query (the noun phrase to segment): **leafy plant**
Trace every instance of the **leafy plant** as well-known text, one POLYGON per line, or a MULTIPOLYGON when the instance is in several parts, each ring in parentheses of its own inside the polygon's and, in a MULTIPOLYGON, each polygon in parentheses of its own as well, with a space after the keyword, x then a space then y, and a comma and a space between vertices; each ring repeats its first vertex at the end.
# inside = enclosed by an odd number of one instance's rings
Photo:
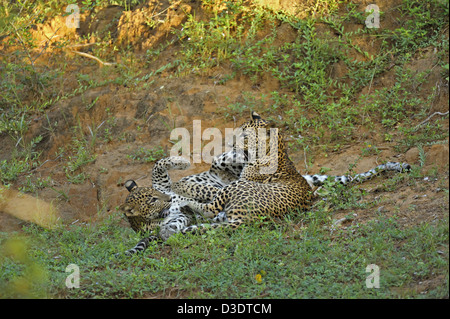
POLYGON ((158 160, 166 156, 164 149, 161 147, 146 149, 144 147, 140 147, 134 151, 130 154, 127 155, 127 157, 135 161, 146 162, 153 162, 158 160))

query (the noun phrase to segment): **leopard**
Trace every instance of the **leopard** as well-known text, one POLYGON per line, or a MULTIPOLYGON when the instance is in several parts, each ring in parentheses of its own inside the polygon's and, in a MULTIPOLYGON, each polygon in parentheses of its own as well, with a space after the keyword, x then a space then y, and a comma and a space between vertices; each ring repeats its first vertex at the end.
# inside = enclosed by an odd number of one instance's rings
MULTIPOLYGON (((135 232, 147 233, 151 234, 144 238, 133 248, 124 252, 129 255, 145 250, 152 241, 166 240, 172 235, 179 232, 194 220, 204 219, 203 217, 193 213, 188 207, 180 207, 179 203, 193 198, 203 202, 211 200, 216 192, 232 181, 238 179, 242 168, 242 163, 236 160, 236 154, 227 152, 215 157, 209 170, 198 174, 187 176, 177 182, 173 183, 169 175, 169 170, 175 169, 180 170, 187 169, 190 165, 190 161, 182 157, 174 156, 162 159, 156 162, 152 170, 152 187, 139 187, 134 180, 128 180, 123 184, 129 193, 124 202, 118 209, 124 215, 135 232)), ((219 216, 213 222, 221 222, 223 218, 219 216)))
MULTIPOLYGON (((166 239, 176 232, 188 230, 193 219, 198 220, 199 213, 202 219, 207 215, 212 219, 211 225, 221 225, 231 222, 225 213, 208 214, 208 212, 196 212, 197 216, 189 206, 179 206, 180 202, 206 203, 212 201, 222 189, 244 177, 249 182, 263 182, 255 179, 256 175, 248 176, 249 165, 244 166, 237 158, 239 153, 234 150, 218 157, 213 163, 209 171, 186 177, 175 183, 171 181, 168 170, 173 169, 184 169, 189 165, 183 159, 172 157, 158 161, 152 171, 153 187, 140 187, 132 180, 126 181, 125 186, 130 193, 120 209, 128 219, 134 231, 148 231, 153 234, 158 227, 159 231, 158 236, 152 235, 147 237, 142 240, 132 249, 127 252, 132 253, 145 249, 149 242, 159 238, 166 239)), ((305 180, 296 170, 292 162, 282 170, 286 172, 286 176, 296 176, 303 181, 303 187, 309 187, 305 180)), ((264 126, 265 122, 255 112, 250 126, 241 127, 245 129, 251 126, 258 127, 264 126)), ((287 189, 280 187, 278 196, 286 194, 287 189)))
POLYGON ((190 225, 194 217, 194 213, 187 206, 181 207, 177 210, 171 210, 172 204, 172 197, 159 191, 153 187, 139 187, 134 180, 127 180, 124 185, 129 192, 124 204, 119 207, 119 211, 121 211, 128 221, 132 229, 138 233, 146 233, 147 235, 136 244, 133 248, 126 251, 125 254, 130 255, 143 251, 149 246, 150 242, 165 240, 170 236, 169 232, 175 233, 180 231, 190 225), (166 230, 161 232, 161 228, 166 230))
MULTIPOLYGON (((235 228, 245 223, 251 222, 260 217, 266 217, 277 218, 285 216, 289 212, 296 211, 300 212, 308 210, 315 196, 314 191, 326 181, 334 178, 335 181, 345 185, 354 182, 362 182, 375 176, 382 172, 391 170, 399 172, 409 171, 411 167, 408 163, 389 162, 378 166, 364 173, 357 174, 353 176, 301 175, 297 170, 294 163, 290 160, 283 136, 278 128, 270 121, 265 120, 257 112, 252 112, 250 120, 241 126, 241 133, 243 138, 237 140, 237 146, 236 153, 242 150, 247 161, 238 180, 231 183, 218 191, 213 201, 206 203, 191 200, 183 203, 195 212, 209 215, 209 217, 215 218, 221 214, 225 214, 225 222, 220 225, 213 225, 213 227, 228 227, 235 228), (254 160, 250 160, 250 146, 261 142, 263 140, 265 146, 254 151, 254 160), (270 135, 266 134, 265 130, 270 130, 270 135)), ((211 225, 192 225, 182 230, 183 233, 192 232, 211 225)))
POLYGON ((192 201, 196 200, 203 203, 210 202, 222 188, 239 179, 244 168, 241 154, 233 150, 222 154, 213 161, 210 170, 194 175, 188 176, 175 183, 171 181, 168 171, 172 169, 186 169, 189 165, 189 161, 180 157, 171 157, 157 161, 152 170, 152 187, 138 187, 134 180, 128 180, 124 185, 130 193, 123 204, 119 208, 128 220, 133 230, 152 233, 152 235, 141 240, 129 253, 141 250, 151 241, 160 239, 166 240, 175 233, 186 228, 191 223, 193 215, 196 219, 208 217, 212 218, 214 226, 218 221, 222 223, 226 220, 223 214, 209 215, 200 213, 195 214, 187 207, 180 207, 180 202, 192 201))
MULTIPOLYGON (((214 158, 212 162, 209 170, 198 174, 187 176, 172 184, 171 189, 172 193, 188 198, 192 198, 206 202, 211 201, 214 197, 218 190, 239 179, 241 173, 244 166, 244 158, 238 158, 238 154, 233 149, 214 158)), ((171 161, 177 161, 176 157, 171 157, 171 161)), ((156 181, 157 185, 160 182, 156 181)))
MULTIPOLYGON (((247 160, 239 179, 219 190, 212 201, 208 203, 204 203, 197 201, 188 201, 183 204, 190 208, 195 212, 209 215, 215 218, 221 213, 226 214, 226 221, 220 225, 213 225, 236 228, 244 223, 249 223, 260 217, 272 217, 279 218, 291 211, 298 210, 303 211, 308 209, 313 199, 313 189, 306 180, 297 170, 294 163, 290 160, 283 136, 278 128, 268 121, 263 119, 256 112, 252 112, 250 120, 241 126, 241 137, 236 140, 236 152, 241 152, 247 160), (252 145, 264 145, 253 152, 253 157, 250 153, 252 145), (267 129, 270 129, 270 134, 265 134, 267 129)), ((207 225, 191 225, 181 231, 184 233, 196 231, 199 227, 203 228, 207 225)))
MULTIPOLYGON (((172 235, 179 232, 183 233, 194 232, 201 228, 230 226, 234 228, 259 216, 280 217, 293 209, 307 210, 312 198, 311 191, 321 185, 327 180, 332 179, 344 185, 355 182, 361 182, 388 170, 400 172, 408 171, 411 167, 406 163, 390 162, 379 165, 367 172, 354 175, 331 176, 325 175, 300 175, 289 158, 281 135, 276 131, 276 145, 278 151, 276 160, 270 158, 269 146, 256 163, 244 163, 239 156, 240 152, 235 149, 216 158, 209 171, 186 177, 173 184, 167 172, 171 169, 185 169, 189 163, 176 157, 169 157, 156 163, 153 169, 153 187, 161 193, 152 192, 147 187, 143 197, 147 197, 146 205, 140 206, 141 214, 147 217, 138 229, 154 231, 159 225, 160 232, 158 236, 149 236, 140 241, 130 252, 134 253, 145 250, 149 242, 155 240, 165 240, 172 235), (277 169, 271 174, 261 174, 262 169, 268 163, 277 163, 277 169), (207 224, 191 225, 193 221, 204 220, 209 217, 207 224), (164 195, 169 193, 171 200, 164 195), (145 226, 146 223, 153 226, 145 226)), ((255 140, 256 135, 248 134, 251 129, 274 128, 270 122, 262 119, 256 112, 252 112, 250 121, 241 126, 244 141, 255 140)), ((137 192, 139 189, 133 180, 124 186, 131 192, 137 192)), ((245 143, 238 146, 244 150, 244 158, 248 161, 248 147, 245 143)), ((139 215, 138 210, 134 213, 139 215)), ((129 222, 131 217, 128 213, 129 222)))

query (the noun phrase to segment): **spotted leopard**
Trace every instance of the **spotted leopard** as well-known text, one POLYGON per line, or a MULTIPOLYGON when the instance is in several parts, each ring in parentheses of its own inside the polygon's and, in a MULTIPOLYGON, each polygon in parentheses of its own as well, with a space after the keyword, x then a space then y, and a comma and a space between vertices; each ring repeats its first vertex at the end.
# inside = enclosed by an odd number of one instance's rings
MULTIPOLYGON (((158 213, 151 213, 161 230, 158 237, 164 240, 174 233, 182 231, 183 233, 197 229, 197 225, 190 225, 195 215, 192 211, 187 209, 191 205, 198 209, 199 204, 206 205, 215 195, 219 195, 223 188, 230 186, 245 198, 252 198, 257 202, 261 202, 263 207, 266 200, 274 202, 274 199, 286 198, 286 181, 292 184, 292 177, 301 181, 302 189, 308 189, 304 181, 311 187, 320 185, 326 180, 331 178, 343 184, 347 184, 351 182, 361 182, 387 170, 402 172, 410 168, 408 164, 391 162, 380 165, 370 171, 352 176, 305 175, 301 176, 290 161, 284 148, 284 144, 280 144, 281 156, 277 161, 281 160, 281 167, 272 175, 260 174, 258 169, 255 173, 250 173, 255 170, 254 162, 248 165, 253 170, 248 170, 247 165, 236 162, 238 152, 234 150, 223 154, 215 161, 209 171, 186 177, 176 183, 172 183, 168 174, 169 169, 184 169, 189 163, 179 164, 184 161, 174 157, 162 160, 156 164, 153 170, 153 181, 154 187, 172 196, 169 204, 167 199, 149 192, 146 196, 152 197, 147 202, 149 206, 142 208, 142 212, 154 210, 158 213), (172 213, 161 215, 161 203, 165 207, 163 211, 172 213), (180 207, 181 202, 187 203, 191 202, 188 206, 180 207), (243 180, 237 182, 238 176, 243 180), (268 193, 273 195, 267 198, 268 193), (258 185, 267 183, 271 185, 258 185), (245 169, 248 171, 242 174, 245 169)), ((252 207, 245 204, 232 205, 233 213, 229 213, 231 204, 227 203, 221 211, 210 212, 204 211, 203 213, 213 218, 211 225, 215 227, 223 225, 229 225, 236 227, 242 223, 254 218, 255 212, 251 212, 252 207), (235 211, 240 208, 242 212, 235 211)), ((262 120, 258 114, 252 113, 251 121, 241 126, 244 130, 248 128, 268 128, 269 122, 262 120)), ((133 250, 138 251, 144 250, 150 241, 158 238, 149 236, 143 239, 133 250)), ((267 156, 260 159, 259 165, 270 162, 267 156)), ((276 212, 279 207, 278 201, 276 207, 269 208, 269 212, 276 212)), ((277 135, 278 142, 283 143, 281 135, 277 135)), ((301 203, 298 208, 307 209, 301 203)), ((293 197, 299 194, 290 192, 293 197)), ((287 210, 293 209, 288 206, 287 210)), ((201 224, 202 228, 206 224, 201 224)))
MULTIPOLYGON (((215 217, 223 211, 226 216, 226 221, 219 226, 226 225, 234 228, 244 223, 250 222, 260 216, 280 217, 293 210, 307 210, 313 198, 312 189, 305 178, 297 171, 292 161, 289 159, 282 135, 277 128, 272 126, 270 122, 263 119, 256 113, 252 113, 250 121, 245 123, 241 127, 243 136, 236 148, 236 152, 243 152, 248 161, 242 171, 239 179, 220 189, 212 201, 208 203, 193 201, 186 202, 187 206, 196 212, 215 217), (257 148, 255 156, 250 159, 251 145, 264 145, 257 148), (261 129, 271 129, 269 134, 261 134, 261 129), (266 140, 261 141, 262 137, 266 140)), ((197 229, 198 225, 191 225, 181 232, 189 232, 197 229)))
MULTIPOLYGON (((370 171, 352 176, 302 175, 298 172, 288 155, 282 134, 270 122, 263 119, 257 114, 253 112, 250 121, 241 126, 244 139, 237 139, 242 142, 237 147, 236 152, 243 151, 247 161, 238 180, 219 190, 213 201, 206 203, 191 201, 184 203, 196 212, 215 218, 219 214, 225 214, 226 219, 222 225, 213 225, 213 227, 226 225, 234 228, 262 216, 280 217, 291 211, 308 209, 313 197, 313 187, 321 185, 326 180, 332 178, 336 181, 346 184, 353 182, 361 182, 387 170, 402 172, 410 169, 410 165, 406 163, 398 163, 390 162, 378 166, 370 171), (250 146, 261 142, 261 137, 265 138, 265 147, 256 149, 253 162, 249 157, 250 146), (271 134, 261 134, 261 129, 271 130, 271 134)), ((192 225, 181 231, 184 233, 194 231, 208 225, 192 225)))
MULTIPOLYGON (((170 157, 158 161, 152 169, 152 187, 139 187, 134 180, 127 180, 124 185, 130 193, 123 204, 119 208, 129 222, 132 229, 138 232, 150 233, 150 236, 145 237, 133 248, 125 253, 130 254, 145 250, 149 243, 156 240, 165 240, 175 233, 179 232, 190 224, 194 217, 197 221, 203 216, 196 215, 187 207, 180 207, 181 201, 188 201, 194 198, 200 201, 210 201, 218 190, 233 181, 237 179, 242 169, 242 164, 237 162, 234 153, 224 153, 214 159, 210 170, 194 175, 188 176, 173 184, 169 174, 169 170, 176 169, 187 169, 191 163, 183 157, 170 157)), ((219 222, 223 219, 219 216, 213 222, 219 222)))

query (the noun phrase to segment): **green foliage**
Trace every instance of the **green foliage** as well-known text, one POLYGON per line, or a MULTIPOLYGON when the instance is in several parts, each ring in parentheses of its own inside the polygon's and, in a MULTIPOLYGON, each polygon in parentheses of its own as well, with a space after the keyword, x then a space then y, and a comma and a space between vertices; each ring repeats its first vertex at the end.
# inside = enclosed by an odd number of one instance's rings
POLYGON ((4 160, 0 162, 0 175, 1 179, 0 179, 3 184, 7 184, 11 182, 16 180, 18 176, 29 171, 31 169, 31 165, 29 159, 25 158, 24 160, 20 160, 16 158, 11 159, 13 160, 4 160))
POLYGON ((10 238, 0 240, 0 261, 2 264, 2 270, 0 274, 0 298, 44 298, 48 297, 45 285, 48 283, 47 271, 30 253, 29 243, 25 237, 18 236, 14 236, 10 238))
MULTIPOLYGON (((135 244, 140 238, 129 229, 119 225, 120 219, 115 213, 97 225, 72 225, 69 229, 61 228, 49 231, 31 225, 25 229, 26 242, 28 247, 21 255, 38 267, 39 277, 28 277, 22 261, 2 249, 2 268, 0 275, 3 297, 17 296, 12 288, 18 278, 24 278, 27 287, 35 287, 25 291, 29 297, 42 296, 73 298, 102 298, 106 297, 129 298, 176 295, 209 298, 384 298, 422 297, 412 290, 403 289, 418 281, 439 276, 448 276, 446 256, 448 252, 448 220, 433 225, 427 224, 405 229, 398 226, 396 219, 381 217, 366 224, 357 224, 330 232, 325 226, 330 225, 329 213, 317 209, 305 214, 290 214, 282 224, 275 221, 263 221, 261 225, 245 226, 231 233, 215 229, 204 235, 173 236, 165 245, 151 245, 144 254, 132 257, 114 257, 115 253, 123 251, 135 244), (380 289, 369 289, 365 287, 367 274, 365 270, 368 264, 376 264, 381 268, 380 289), (68 275, 65 271, 68 264, 76 264, 80 269, 80 288, 66 288, 65 280, 68 275), (32 284, 38 278, 39 285, 32 284)), ((426 297, 437 298, 446 296, 449 287, 437 287, 429 292, 426 297)), ((12 246, 7 242, 10 235, 0 234, 1 247, 12 246)))
POLYGON ((416 0, 404 0, 401 7, 399 9, 402 15, 401 26, 392 31, 386 31, 386 34, 393 43, 396 49, 402 52, 414 50, 431 45, 439 36, 441 29, 448 25, 449 17, 449 1, 433 0, 424 1, 416 0))
POLYGON ((68 155, 67 157, 68 161, 65 165, 65 171, 67 179, 71 182, 76 184, 84 182, 87 177, 85 173, 81 171, 82 167, 96 160, 97 154, 94 154, 94 149, 96 136, 91 130, 91 136, 85 134, 80 124, 73 129, 74 135, 72 139, 72 143, 71 147, 67 151, 68 155))
MULTIPOLYGON (((362 27, 354 31, 346 31, 344 24, 350 21, 364 25, 366 13, 358 12, 355 3, 345 3, 346 14, 337 13, 337 2, 324 7, 322 2, 317 2, 313 11, 320 14, 313 14, 303 20, 279 13, 275 15, 264 9, 258 8, 248 12, 241 1, 227 3, 226 9, 213 11, 213 17, 206 22, 200 21, 192 14, 182 30, 183 56, 179 61, 180 70, 199 70, 230 62, 233 69, 233 76, 240 73, 246 75, 256 84, 267 75, 280 83, 281 87, 293 91, 280 102, 276 91, 272 97, 270 106, 260 106, 266 112, 278 113, 273 119, 280 124, 287 124, 292 135, 306 135, 308 145, 323 141, 332 142, 352 135, 356 126, 366 125, 372 128, 375 123, 380 122, 386 128, 385 139, 392 142, 393 136, 391 130, 401 121, 424 116, 430 106, 429 101, 419 97, 420 86, 427 78, 427 73, 413 74, 405 66, 412 58, 411 51, 432 45, 449 52, 441 31, 448 23, 448 1, 424 1, 406 0, 395 10, 403 17, 401 26, 393 30, 385 28, 374 30, 362 27), (399 65, 395 67, 397 82, 381 89, 369 90, 368 94, 359 94, 362 88, 372 85, 373 81, 391 65, 393 56, 399 65), (295 41, 278 45, 273 44, 278 37, 277 20, 290 26, 297 34, 295 41), (367 41, 383 40, 378 54, 371 55, 353 39, 362 37, 367 41), (334 67, 339 67, 345 71, 332 76, 334 67), (322 23, 321 32, 317 32, 318 23, 322 23), (285 117, 280 114, 281 104, 285 117), (328 27, 324 32, 323 23, 328 27)), ((226 115, 231 116, 244 112, 252 106, 239 101, 228 105, 226 115)), ((206 1, 210 8, 214 7, 211 1, 206 1)), ((441 62, 444 71, 446 64, 441 62)))
POLYGON ((243 35, 243 25, 238 22, 238 15, 242 13, 242 1, 235 2, 225 2, 226 8, 220 12, 214 11, 212 17, 206 21, 200 21, 192 14, 188 14, 188 19, 180 32, 179 37, 183 40, 182 45, 183 50, 181 52, 183 57, 179 66, 179 72, 195 72, 201 69, 213 67, 230 58, 232 53, 240 44, 240 40, 243 35))
POLYGON ((366 195, 364 191, 350 185, 342 185, 341 183, 334 181, 326 181, 323 186, 318 192, 320 197, 326 197, 326 200, 318 203, 318 207, 332 207, 336 210, 343 209, 354 209, 361 208, 366 209, 371 206, 363 201, 364 194, 366 195))
POLYGON ((42 140, 42 136, 37 136, 28 143, 24 142, 21 137, 17 143, 15 148, 11 154, 10 158, 0 161, 0 184, 9 184, 13 182, 21 175, 25 174, 30 171, 38 165, 38 160, 40 153, 34 150, 36 145, 42 140))
POLYGON ((329 44, 326 40, 318 37, 315 26, 315 20, 310 20, 298 25, 298 33, 295 43, 285 44, 278 53, 278 56, 282 58, 272 72, 284 85, 296 92, 305 96, 306 104, 310 103, 314 105, 324 103, 327 96, 323 94, 317 95, 318 90, 331 85, 327 70, 329 65, 338 61, 338 56, 335 50, 329 44), (313 101, 309 102, 310 98, 313 101))
POLYGON ((164 149, 160 146, 156 148, 145 149, 144 147, 140 147, 127 156, 129 158, 135 161, 146 162, 154 162, 166 156, 164 149))
POLYGON ((376 114, 380 116, 381 124, 388 128, 392 128, 397 125, 400 121, 405 121, 418 112, 426 113, 430 106, 426 104, 423 100, 418 97, 417 89, 426 79, 423 73, 412 77, 412 72, 403 70, 400 66, 395 69, 396 77, 396 82, 392 87, 388 87, 376 90, 369 96, 362 95, 360 98, 364 104, 364 112, 371 114, 376 114))

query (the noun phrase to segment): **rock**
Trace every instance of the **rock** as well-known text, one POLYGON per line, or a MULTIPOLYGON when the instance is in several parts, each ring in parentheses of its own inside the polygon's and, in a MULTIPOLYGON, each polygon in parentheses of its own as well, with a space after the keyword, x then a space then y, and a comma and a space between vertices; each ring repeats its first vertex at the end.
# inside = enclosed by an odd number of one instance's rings
POLYGON ((431 147, 426 154, 427 155, 425 168, 430 169, 437 168, 439 172, 443 172, 448 169, 449 165, 449 144, 436 144, 431 146, 431 147))
POLYGON ((412 164, 418 164, 419 160, 419 151, 417 147, 415 147, 408 150, 405 155, 405 159, 407 163, 412 164))

